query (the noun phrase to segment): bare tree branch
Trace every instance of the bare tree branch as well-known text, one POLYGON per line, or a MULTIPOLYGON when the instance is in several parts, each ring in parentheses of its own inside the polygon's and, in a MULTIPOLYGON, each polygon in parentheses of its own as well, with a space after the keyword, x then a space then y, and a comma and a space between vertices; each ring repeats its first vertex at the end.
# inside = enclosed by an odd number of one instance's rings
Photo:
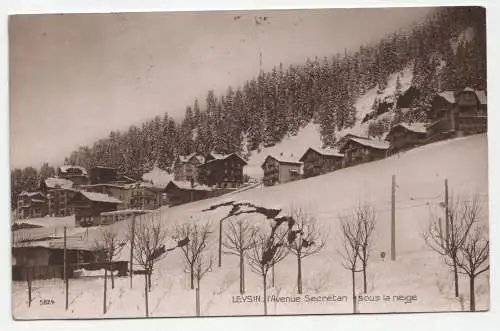
POLYGON ((425 241, 429 247, 440 255, 444 257, 444 263, 452 268, 455 276, 455 295, 458 296, 458 273, 469 276, 470 294, 470 307, 471 311, 475 310, 474 280, 479 275, 489 269, 489 241, 485 236, 486 232, 483 226, 479 225, 479 218, 482 208, 480 199, 478 194, 474 194, 470 200, 462 199, 458 197, 449 204, 449 232, 448 236, 444 233, 438 219, 435 215, 431 215, 431 220, 428 228, 424 236, 425 241))
POLYGON ((302 294, 302 259, 315 254, 322 250, 326 242, 326 236, 322 231, 315 217, 311 216, 308 212, 301 208, 292 208, 291 215, 293 221, 291 224, 287 234, 287 248, 297 257, 297 289, 299 294, 302 294))
POLYGON ((191 289, 194 289, 195 269, 195 264, 200 256, 207 247, 210 232, 210 224, 208 223, 202 225, 196 221, 192 223, 186 223, 178 226, 175 231, 175 237, 178 240, 182 240, 186 243, 180 247, 186 262, 189 267, 189 271, 191 280, 191 289))
POLYGON ((242 218, 239 218, 228 223, 228 228, 225 232, 225 237, 226 239, 223 244, 224 248, 226 248, 225 254, 231 254, 239 257, 240 283, 240 294, 245 293, 245 281, 244 283, 245 267, 244 260, 246 251, 252 248, 254 244, 253 239, 257 230, 242 218))

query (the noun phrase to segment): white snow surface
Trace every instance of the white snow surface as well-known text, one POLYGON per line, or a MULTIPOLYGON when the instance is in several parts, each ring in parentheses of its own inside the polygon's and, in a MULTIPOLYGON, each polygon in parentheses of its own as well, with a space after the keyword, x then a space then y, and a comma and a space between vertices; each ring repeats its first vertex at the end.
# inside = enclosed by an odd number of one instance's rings
POLYGON ((65 227, 63 226, 71 227, 75 227, 75 215, 70 215, 72 216, 58 217, 47 216, 45 217, 37 218, 19 219, 15 222, 19 224, 24 223, 44 227, 65 227))
MULTIPOLYGON (((236 303, 239 292, 238 257, 224 254, 221 269, 217 265, 218 221, 229 213, 230 207, 223 207, 210 211, 201 211, 211 206, 226 201, 248 201, 267 208, 279 207, 285 215, 293 206, 303 208, 317 219, 328 239, 322 252, 302 260, 304 294, 298 295, 296 289, 296 259, 291 254, 275 267, 275 287, 269 285, 268 294, 301 298, 301 303, 268 303, 268 314, 325 314, 352 313, 351 273, 342 267, 338 216, 348 214, 360 201, 374 204, 376 215, 375 239, 368 270, 368 299, 385 295, 390 296, 390 301, 362 301, 357 309, 362 313, 454 311, 468 310, 468 279, 460 275, 460 288, 464 303, 454 297, 452 275, 439 256, 427 247, 422 237, 431 212, 440 213, 443 209, 438 205, 444 199, 444 178, 448 179, 450 195, 478 193, 483 204, 481 221, 488 225, 487 135, 483 134, 434 143, 378 161, 351 167, 320 176, 270 187, 257 188, 228 196, 204 200, 170 208, 163 207, 158 211, 164 224, 173 229, 175 225, 190 222, 209 222, 213 228, 207 253, 213 254, 216 266, 201 281, 201 314, 205 316, 236 315, 263 315, 263 303, 236 303), (391 176, 396 175, 396 261, 390 261, 390 220, 391 176), (347 302, 306 302, 307 296, 347 296, 347 302), (392 299, 400 295, 407 299, 414 296, 411 303, 392 299)), ((65 311, 64 286, 62 280, 38 280, 33 283, 34 300, 30 309, 27 303, 27 288, 25 282, 13 282, 13 314, 17 319, 127 317, 143 317, 145 309, 144 296, 144 277, 135 274, 131 290, 128 277, 115 278, 115 289, 108 288, 107 314, 103 316, 103 279, 69 279, 69 309, 65 311), (41 299, 53 299, 55 304, 39 305, 41 299)), ((149 301, 150 316, 193 316, 195 312, 195 291, 189 288, 189 281, 181 251, 175 250, 163 257, 155 264, 149 301)), ((489 309, 489 271, 476 278, 476 306, 478 310, 489 309)), ((262 295, 262 280, 246 266, 245 285, 247 295, 262 295)), ((260 228, 269 228, 270 221, 257 214, 244 214, 240 217, 260 228)), ((362 273, 356 275, 356 294, 362 294, 362 273)), ((127 223, 115 225, 126 229, 127 223)))
POLYGON ((144 174, 142 178, 143 180, 147 181, 151 181, 156 185, 165 187, 170 181, 174 179, 174 175, 170 173, 155 166, 150 172, 144 174))
POLYGON ((274 146, 262 149, 260 153, 257 151, 252 151, 248 163, 244 168, 244 173, 251 177, 261 179, 263 176, 263 171, 261 167, 262 164, 268 155, 271 155, 277 158, 284 159, 290 159, 297 161, 306 151, 310 147, 320 148, 322 146, 318 125, 310 123, 308 125, 300 129, 296 136, 291 135, 285 138, 279 143, 274 146))
POLYGON ((451 46, 454 53, 455 55, 456 53, 459 45, 464 44, 466 44, 472 41, 475 35, 475 31, 473 27, 467 27, 459 34, 454 38, 450 38, 450 46, 451 46))
POLYGON ((92 201, 103 202, 115 203, 119 204, 123 202, 113 197, 106 194, 101 193, 84 191, 80 191, 80 193, 86 197, 88 199, 92 201))
POLYGON ((50 188, 57 188, 57 187, 66 189, 70 189, 74 186, 73 182, 67 179, 55 177, 50 177, 45 180, 45 184, 50 188))

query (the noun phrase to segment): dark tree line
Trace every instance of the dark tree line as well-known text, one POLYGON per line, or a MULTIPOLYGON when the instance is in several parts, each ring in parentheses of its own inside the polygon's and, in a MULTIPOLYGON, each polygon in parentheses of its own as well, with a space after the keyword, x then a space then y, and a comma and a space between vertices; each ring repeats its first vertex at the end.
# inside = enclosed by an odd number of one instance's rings
POLYGON ((65 163, 89 167, 96 165, 114 166, 120 171, 139 178, 156 165, 160 168, 169 171, 176 157, 194 152, 206 153, 212 151, 223 153, 254 151, 280 142, 285 136, 294 134, 312 120, 319 124, 322 141, 325 146, 330 146, 336 141, 335 132, 355 125, 356 111, 354 104, 357 98, 368 90, 376 87, 381 93, 387 84, 388 76, 413 63, 413 78, 412 85, 421 92, 411 106, 420 109, 428 106, 432 94, 439 90, 467 87, 486 89, 486 63, 485 10, 479 7, 447 7, 434 10, 423 24, 417 25, 406 31, 396 31, 373 45, 363 45, 356 51, 347 51, 322 58, 308 59, 305 64, 289 66, 285 68, 282 63, 268 72, 263 72, 235 88, 230 86, 224 94, 218 95, 208 90, 205 100, 194 100, 192 104, 186 106, 184 119, 176 121, 167 113, 146 122, 139 126, 134 125, 124 132, 112 131, 108 137, 97 141, 92 146, 83 146, 66 157, 65 163), (470 27, 474 32, 474 38, 467 42, 456 42, 460 33, 470 27))

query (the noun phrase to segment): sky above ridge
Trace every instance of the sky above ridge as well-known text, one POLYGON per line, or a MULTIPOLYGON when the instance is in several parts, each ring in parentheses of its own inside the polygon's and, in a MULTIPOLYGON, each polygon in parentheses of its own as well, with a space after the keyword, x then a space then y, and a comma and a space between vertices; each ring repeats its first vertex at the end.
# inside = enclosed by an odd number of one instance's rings
POLYGON ((281 63, 285 66, 303 63, 309 58, 331 56, 346 49, 355 50, 361 45, 376 42, 389 33, 423 20, 431 8, 374 8, 370 9, 333 9, 262 11, 172 12, 107 14, 56 14, 11 16, 9 22, 11 149, 11 167, 40 166, 44 161, 59 166, 72 150, 109 135, 110 130, 126 130, 131 124, 139 125, 144 121, 167 112, 175 118, 182 118, 186 107, 198 98, 202 104, 208 90, 213 89, 217 95, 225 92, 229 85, 236 87, 256 76, 259 70, 259 53, 262 53, 262 69, 266 71, 281 63), (261 24, 256 24, 256 17, 267 17, 261 24))

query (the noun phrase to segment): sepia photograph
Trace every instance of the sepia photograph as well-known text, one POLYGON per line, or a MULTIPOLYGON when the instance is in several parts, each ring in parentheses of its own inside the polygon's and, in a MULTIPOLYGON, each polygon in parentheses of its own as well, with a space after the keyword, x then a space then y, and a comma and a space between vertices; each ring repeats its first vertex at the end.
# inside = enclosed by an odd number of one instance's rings
POLYGON ((490 246, 488 164, 488 106, 486 44, 486 8, 477 6, 336 8, 89 13, 16 14, 8 17, 10 149, 10 201, 11 311, 14 320, 379 314, 392 313, 484 312, 490 310, 490 246))

